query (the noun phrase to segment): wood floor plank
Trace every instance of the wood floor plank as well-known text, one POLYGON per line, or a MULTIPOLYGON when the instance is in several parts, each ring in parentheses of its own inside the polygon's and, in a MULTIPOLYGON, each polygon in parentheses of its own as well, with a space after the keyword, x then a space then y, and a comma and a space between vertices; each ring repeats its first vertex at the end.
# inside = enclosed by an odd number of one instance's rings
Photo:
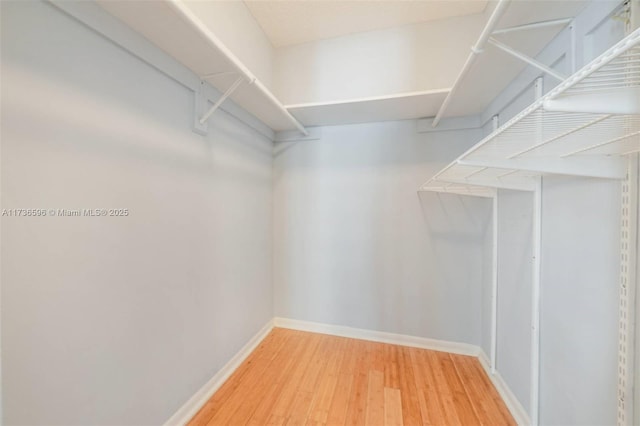
POLYGON ((496 390, 491 383, 484 370, 479 365, 478 361, 472 357, 458 356, 453 358, 454 364, 469 396, 470 401, 475 408, 480 424, 487 425, 516 425, 515 421, 507 409, 496 390))
POLYGON ((440 420, 440 424, 455 425, 464 425, 458 415, 458 410, 451 389, 451 385, 448 381, 449 375, 446 374, 441 363, 441 356, 439 352, 431 351, 425 353, 429 361, 429 366, 432 372, 431 379, 433 382, 433 389, 437 391, 437 397, 444 418, 440 420))
POLYGON ((295 369, 289 372, 289 377, 287 377, 287 381, 280 394, 273 405, 270 416, 268 420, 268 424, 284 424, 290 415, 290 408, 293 403, 304 375, 309 363, 317 349, 323 335, 313 334, 311 340, 307 345, 304 352, 301 354, 299 362, 295 369), (282 419, 282 423, 277 422, 282 419))
POLYGON ((415 375, 414 368, 411 361, 410 348, 406 347, 398 347, 398 374, 399 388, 401 392, 402 412, 403 418, 406 423, 410 425, 419 425, 423 424, 418 395, 418 390, 415 384, 414 375, 415 375))
POLYGON ((274 328, 192 419, 190 425, 323 425, 500 425, 512 426, 516 423, 477 359, 472 357, 306 332, 274 328))
POLYGON ((286 424, 293 426, 301 425, 305 424, 316 392, 319 380, 325 369, 328 361, 328 357, 335 345, 335 339, 327 335, 323 335, 318 348, 309 362, 301 381, 292 404, 289 410, 288 416, 286 424))
POLYGON ((384 383, 385 387, 387 387, 399 389, 400 386, 398 366, 398 352, 399 346, 389 344, 385 344, 383 350, 383 356, 384 383))
MULTIPOLYGON (((255 426, 261 426, 267 423, 272 413, 273 408, 280 394, 288 382, 289 374, 299 368, 302 357, 312 340, 312 336, 304 332, 297 340, 297 345, 282 351, 286 356, 287 360, 285 364, 278 369, 273 369, 276 375, 269 384, 264 387, 264 391, 261 395, 260 401, 248 421, 246 425, 255 426)), ((284 415, 281 420, 284 421, 284 415)))
POLYGON ((340 368, 342 360, 345 355, 344 349, 346 345, 346 339, 342 338, 337 338, 335 347, 332 352, 328 354, 328 360, 323 374, 318 383, 314 398, 312 402, 307 420, 307 424, 326 424, 331 403, 333 399, 338 380, 340 368))
POLYGON ((260 352, 261 361, 256 359, 255 363, 256 367, 252 374, 246 375, 239 382, 232 395, 224 402, 207 423, 207 425, 216 424, 227 424, 233 419, 235 414, 239 412, 244 416, 244 407, 255 402, 255 398, 248 398, 247 395, 252 395, 252 390, 260 387, 264 375, 269 369, 276 356, 281 353, 281 348, 287 344, 291 340, 295 340, 294 335, 289 335, 281 340, 277 340, 273 347, 273 351, 268 353, 264 352, 260 352))
POLYGON ((349 400, 349 396, 351 392, 354 381, 354 375, 350 374, 340 373, 337 379, 334 393, 327 416, 327 425, 344 425, 346 421, 349 400))
POLYGON ((357 340, 355 344, 356 359, 353 384, 348 404, 347 417, 344 424, 348 426, 359 425, 365 425, 366 406, 367 402, 369 373, 371 362, 367 348, 367 343, 363 341, 357 340))
POLYGON ((385 360, 385 353, 389 345, 381 343, 375 342, 368 342, 369 349, 371 358, 371 369, 383 373, 383 378, 384 380, 385 360))
POLYGON ((262 354, 266 352, 276 352, 278 347, 285 342, 286 338, 293 338, 296 334, 283 332, 282 330, 273 330, 244 361, 200 410, 191 421, 190 424, 194 426, 202 426, 207 424, 211 419, 221 408, 226 403, 229 398, 233 396, 244 377, 253 373, 255 369, 259 368, 259 360, 262 354))
POLYGON ((384 374, 382 371, 374 370, 370 370, 368 377, 368 384, 366 408, 365 423, 367 425, 382 425, 384 422, 384 374))
POLYGON ((445 379, 449 387, 455 406, 458 417, 463 425, 479 424, 479 420, 463 385, 460 380, 452 359, 451 354, 441 352, 437 352, 437 356, 439 360, 445 379))
POLYGON ((297 362, 297 354, 301 352, 309 336, 301 335, 286 346, 286 350, 281 349, 270 358, 264 358, 270 364, 255 387, 265 391, 259 394, 254 393, 255 397, 246 398, 233 415, 233 421, 239 424, 250 424, 263 425, 267 418, 266 413, 268 413, 274 401, 283 385, 283 379, 286 375, 288 370, 297 362))
POLYGON ((402 406, 401 393, 399 389, 386 387, 384 389, 384 426, 402 426, 403 424, 402 406))
POLYGON ((329 410, 327 420, 327 425, 344 425, 346 420, 349 400, 354 380, 354 374, 356 367, 357 355, 355 349, 356 341, 353 339, 345 339, 344 355, 341 364, 338 370, 338 377, 334 393, 329 410))
POLYGON ((411 348, 410 351, 414 368, 414 377, 419 399, 422 419, 424 425, 442 425, 446 420, 443 405, 440 400, 440 395, 441 389, 438 389, 434 376, 433 370, 427 352, 419 349, 411 348))

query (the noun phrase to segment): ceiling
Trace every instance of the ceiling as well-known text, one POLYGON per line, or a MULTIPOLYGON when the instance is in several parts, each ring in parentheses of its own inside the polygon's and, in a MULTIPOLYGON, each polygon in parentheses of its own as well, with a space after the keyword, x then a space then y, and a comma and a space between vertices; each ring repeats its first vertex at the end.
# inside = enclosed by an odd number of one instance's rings
POLYGON ((395 0, 359 1, 309 0, 305 1, 295 0, 245 0, 245 3, 273 45, 279 47, 363 32, 459 16, 482 13, 489 2, 485 0, 457 0, 401 1, 395 0))

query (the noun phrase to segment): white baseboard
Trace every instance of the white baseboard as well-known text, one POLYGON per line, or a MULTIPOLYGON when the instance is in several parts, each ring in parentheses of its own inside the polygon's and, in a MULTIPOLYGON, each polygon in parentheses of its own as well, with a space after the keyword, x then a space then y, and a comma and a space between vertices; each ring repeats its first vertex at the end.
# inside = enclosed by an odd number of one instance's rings
POLYGON ((319 333, 359 339, 392 344, 446 352, 465 355, 478 356, 480 350, 477 346, 469 344, 432 339, 392 333, 341 326, 305 321, 274 317, 274 326, 278 327, 319 333))
POLYGON ((476 345, 377 331, 298 320, 275 317, 271 320, 224 366, 200 389, 166 422, 165 426, 181 426, 186 424, 201 408, 260 343, 274 327, 285 328, 386 343, 452 353, 472 356, 476 356, 516 421, 520 425, 530 425, 530 420, 528 414, 504 381, 499 373, 491 374, 488 358, 484 351, 476 345))
POLYGON ((492 373, 491 371, 489 358, 484 351, 480 349, 478 357, 479 361, 505 403, 518 425, 526 426, 531 424, 529 415, 520 402, 515 396, 500 374, 498 372, 492 373))
POLYGON ((476 345, 425 338, 349 327, 276 317, 273 326, 278 327, 319 333, 399 345, 472 356, 477 357, 517 423, 524 426, 530 424, 529 416, 498 372, 492 375, 489 365, 488 358, 482 349, 476 345))
POLYGON ((251 338, 247 344, 243 347, 201 388, 165 423, 165 426, 181 426, 189 422, 200 409, 222 385, 247 357, 261 342, 273 328, 273 318, 255 335, 251 338))

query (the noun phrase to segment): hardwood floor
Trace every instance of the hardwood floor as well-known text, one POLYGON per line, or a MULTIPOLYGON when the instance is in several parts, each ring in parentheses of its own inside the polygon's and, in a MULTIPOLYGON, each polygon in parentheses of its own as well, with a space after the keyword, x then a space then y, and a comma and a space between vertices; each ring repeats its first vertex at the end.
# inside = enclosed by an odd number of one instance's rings
POLYGON ((275 328, 191 420, 190 425, 395 425, 516 425, 514 420, 476 358, 466 356, 285 329, 275 328))

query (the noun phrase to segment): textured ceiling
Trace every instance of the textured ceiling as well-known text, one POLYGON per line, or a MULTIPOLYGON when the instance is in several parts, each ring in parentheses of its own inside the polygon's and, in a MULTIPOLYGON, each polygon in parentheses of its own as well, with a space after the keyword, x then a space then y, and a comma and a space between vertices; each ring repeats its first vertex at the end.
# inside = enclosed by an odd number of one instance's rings
POLYGON ((465 15, 482 13, 488 4, 487 0, 433 0, 423 1, 419 0, 409 1, 390 0, 382 1, 358 1, 312 0, 302 1, 245 0, 245 3, 272 43, 276 47, 296 44, 361 32, 376 30, 398 26, 465 15))

